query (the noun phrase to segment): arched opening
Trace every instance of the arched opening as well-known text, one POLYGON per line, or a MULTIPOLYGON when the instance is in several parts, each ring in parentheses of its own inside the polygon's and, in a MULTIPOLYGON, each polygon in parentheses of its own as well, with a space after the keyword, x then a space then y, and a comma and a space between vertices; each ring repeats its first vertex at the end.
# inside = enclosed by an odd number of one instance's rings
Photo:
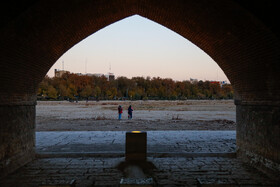
POLYGON ((38 84, 51 66, 64 52, 86 37, 109 24, 135 14, 148 18, 165 26, 187 38, 202 49, 218 63, 234 86, 236 95, 235 102, 237 106, 237 137, 238 155, 245 161, 249 159, 249 162, 256 164, 259 169, 265 167, 279 173, 279 107, 279 83, 277 78, 279 74, 279 40, 272 23, 266 21, 265 16, 256 12, 248 10, 245 5, 237 1, 215 2, 180 2, 134 1, 127 2, 122 0, 104 3, 100 1, 78 3, 50 2, 51 3, 39 2, 30 4, 26 9, 18 9, 18 13, 13 15, 9 14, 1 31, 2 62, 1 77, 0 82, 3 86, 1 90, 1 102, 3 137, 1 146, 3 153, 1 157, 2 173, 7 174, 33 158, 36 91, 38 84), (17 127, 18 131, 13 131, 10 127, 17 127))
POLYGON ((235 154, 235 132, 226 132, 226 130, 235 130, 235 108, 231 94, 231 90, 225 92, 227 84, 217 86, 213 80, 218 81, 216 74, 218 70, 221 77, 226 78, 222 71, 210 57, 186 39, 156 23, 139 16, 132 16, 111 25, 93 34, 74 46, 58 59, 56 63, 47 74, 52 76, 39 85, 39 97, 47 100, 46 96, 57 101, 37 101, 36 132, 37 148, 38 152, 42 154, 54 152, 53 154, 84 153, 92 155, 106 153, 117 154, 124 153, 124 132, 118 131, 131 131, 135 130, 148 131, 148 153, 153 155, 178 153, 182 154, 213 153, 217 155, 221 153, 235 154), (109 65, 116 77, 111 80, 104 77, 99 77, 100 73, 108 71, 109 65), (133 121, 127 120, 127 109, 130 103, 134 109, 133 121), (117 121, 117 105, 123 106, 123 120, 117 121), (84 132, 70 132, 72 131, 105 131, 102 137, 102 132, 84 132), (61 66, 63 70, 59 74, 55 74, 61 66), (84 96, 84 90, 88 91, 89 95, 84 96), (215 132, 211 130, 221 130, 224 132, 215 132), (52 131, 70 131, 58 133, 52 131), (101 93, 95 92, 98 87, 101 93), (206 140, 211 137, 211 141, 206 140))

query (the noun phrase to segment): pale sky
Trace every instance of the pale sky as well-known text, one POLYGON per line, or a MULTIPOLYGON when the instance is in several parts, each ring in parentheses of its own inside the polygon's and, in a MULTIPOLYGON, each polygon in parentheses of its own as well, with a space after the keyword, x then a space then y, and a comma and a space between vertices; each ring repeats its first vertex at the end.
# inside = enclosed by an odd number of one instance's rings
POLYGON ((125 76, 129 78, 137 76, 148 76, 152 77, 171 78, 178 81, 187 80, 191 78, 195 78, 199 80, 225 80, 229 82, 224 73, 214 60, 198 47, 186 39, 169 29, 148 19, 135 15, 112 24, 102 29, 86 38, 74 46, 60 57, 46 75, 54 77, 54 69, 61 69, 64 61, 64 70, 76 73, 100 73, 107 74, 111 65, 111 71, 116 77, 125 76))

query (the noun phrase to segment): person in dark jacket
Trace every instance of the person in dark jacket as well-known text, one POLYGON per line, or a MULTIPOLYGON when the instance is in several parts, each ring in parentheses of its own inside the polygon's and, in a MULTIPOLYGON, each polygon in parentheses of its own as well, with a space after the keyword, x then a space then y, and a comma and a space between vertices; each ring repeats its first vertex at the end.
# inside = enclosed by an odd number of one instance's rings
POLYGON ((121 120, 121 115, 122 117, 123 110, 120 104, 118 108, 118 112, 119 116, 118 119, 121 120))
POLYGON ((128 119, 132 119, 132 112, 133 110, 131 104, 128 108, 128 119))

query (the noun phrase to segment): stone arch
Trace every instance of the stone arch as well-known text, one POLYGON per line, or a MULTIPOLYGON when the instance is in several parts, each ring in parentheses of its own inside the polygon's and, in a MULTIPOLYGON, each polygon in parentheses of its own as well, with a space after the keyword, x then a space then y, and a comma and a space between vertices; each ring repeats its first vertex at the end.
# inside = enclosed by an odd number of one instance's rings
MULTIPOLYGON (((3 171, 11 171, 27 161, 33 153, 34 139, 36 92, 37 86, 53 64, 59 57, 74 45, 91 34, 108 25, 131 15, 138 14, 154 21, 176 32, 194 43, 214 59, 223 70, 235 88, 237 109, 237 140, 240 156, 253 155, 260 163, 263 157, 272 163, 269 168, 279 170, 279 136, 274 132, 279 132, 279 117, 280 85, 277 79, 279 75, 279 40, 272 22, 267 21, 269 17, 258 13, 262 4, 251 7, 244 3, 237 1, 181 1, 137 0, 127 1, 123 0, 107 1, 71 1, 30 1, 25 3, 23 7, 18 6, 13 13, 8 14, 2 21, 1 34, 1 67, 0 82, 2 87, 0 92, 1 120, 6 121, 2 125, 5 139, 1 144, 2 153, 0 159, 3 166, 3 171), (11 131, 11 125, 21 130, 11 131), (14 160, 12 164, 7 160, 14 160)), ((11 10, 14 5, 8 5, 11 10)))

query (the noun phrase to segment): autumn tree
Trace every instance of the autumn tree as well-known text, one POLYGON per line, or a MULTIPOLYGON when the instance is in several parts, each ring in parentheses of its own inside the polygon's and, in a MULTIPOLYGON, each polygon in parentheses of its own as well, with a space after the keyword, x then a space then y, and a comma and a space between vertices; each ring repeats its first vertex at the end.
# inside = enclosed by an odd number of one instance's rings
POLYGON ((70 73, 66 73, 59 77, 50 78, 47 75, 39 85, 37 93, 39 98, 47 96, 54 99, 58 97, 61 99, 87 98, 93 96, 98 100, 101 99, 123 99, 123 98, 140 100, 155 99, 173 99, 171 100, 180 99, 232 99, 234 94, 233 87, 229 84, 221 85, 217 83, 212 83, 208 81, 200 81, 191 83, 190 81, 176 81, 167 78, 153 77, 132 77, 131 79, 122 76, 110 81, 104 76, 99 77, 95 76, 89 76, 70 73))
POLYGON ((99 98, 101 95, 101 90, 99 86, 96 86, 93 90, 93 94, 96 99, 100 99, 99 98))
POLYGON ((74 84, 69 83, 71 84, 68 85, 67 92, 67 97, 71 98, 69 99, 74 99, 75 97, 76 95, 77 97, 77 89, 74 84))
POLYGON ((86 85, 83 89, 82 87, 82 91, 80 92, 80 96, 84 98, 88 98, 88 97, 92 96, 93 92, 93 90, 90 85, 86 85))
POLYGON ((48 85, 48 89, 47 93, 48 97, 53 98, 51 99, 56 99, 57 97, 57 91, 51 84, 49 87, 48 85))

